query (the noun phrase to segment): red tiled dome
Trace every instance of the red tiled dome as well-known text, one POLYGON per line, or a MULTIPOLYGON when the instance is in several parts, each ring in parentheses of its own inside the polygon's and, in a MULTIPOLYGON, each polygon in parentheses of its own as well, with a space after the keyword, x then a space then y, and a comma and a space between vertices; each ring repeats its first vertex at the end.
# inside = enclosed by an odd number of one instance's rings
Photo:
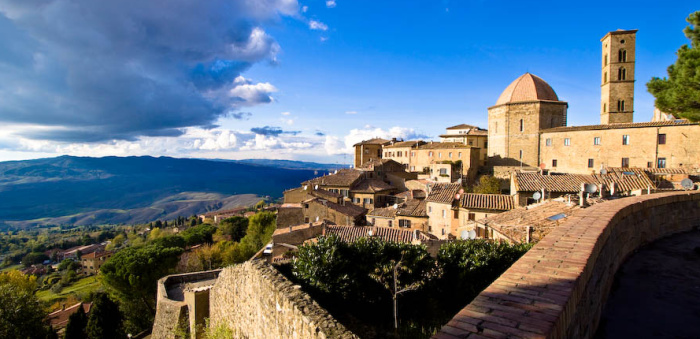
POLYGON ((559 100, 555 92, 550 85, 540 78, 529 73, 525 73, 513 81, 502 93, 497 100, 496 105, 500 105, 508 103, 528 101, 535 101, 539 100, 550 101, 559 101, 559 100))

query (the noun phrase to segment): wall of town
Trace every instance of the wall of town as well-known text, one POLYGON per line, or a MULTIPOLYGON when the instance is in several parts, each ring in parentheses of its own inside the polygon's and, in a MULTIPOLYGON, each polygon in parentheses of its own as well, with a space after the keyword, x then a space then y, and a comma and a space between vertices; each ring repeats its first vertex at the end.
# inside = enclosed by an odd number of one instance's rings
POLYGON ((210 326, 224 326, 233 331, 235 337, 254 339, 262 338, 358 338, 335 320, 322 308, 297 286, 295 286, 270 265, 259 260, 224 268, 211 292, 210 326))
POLYGON ((434 338, 463 338, 469 336, 543 338, 589 338, 594 335, 599 323, 601 313, 614 280, 615 273, 628 256, 641 246, 668 235, 700 227, 700 193, 673 192, 620 199, 595 205, 570 218, 544 238, 452 319, 434 338))
POLYGON ((367 162, 373 160, 377 159, 381 159, 382 146, 378 144, 362 144, 355 147, 354 167, 356 168, 360 167, 367 162))
POLYGON ((426 210, 428 217, 428 221, 430 233, 436 236, 440 239, 448 239, 449 234, 453 233, 453 230, 456 230, 460 219, 455 219, 451 204, 447 204, 432 202, 426 202, 426 210))
POLYGON ((584 130, 553 132, 543 132, 540 139, 541 159, 551 171, 573 173, 590 174, 594 171, 598 172, 603 167, 622 167, 622 158, 629 158, 629 167, 647 168, 650 162, 653 167, 657 167, 659 158, 665 158, 665 168, 684 168, 694 172, 700 169, 700 142, 700 125, 682 125, 677 126, 633 128, 624 128, 593 130, 584 130), (658 144, 658 134, 666 134, 666 144, 658 144), (623 145, 623 135, 629 136, 629 145, 623 145), (600 138, 600 144, 595 146, 593 141, 596 137, 600 138), (588 167, 588 160, 593 158, 593 167, 588 167), (556 167, 552 166, 555 158, 557 163, 556 167), (549 138, 551 146, 546 146, 549 138), (569 145, 564 144, 568 137, 569 145))

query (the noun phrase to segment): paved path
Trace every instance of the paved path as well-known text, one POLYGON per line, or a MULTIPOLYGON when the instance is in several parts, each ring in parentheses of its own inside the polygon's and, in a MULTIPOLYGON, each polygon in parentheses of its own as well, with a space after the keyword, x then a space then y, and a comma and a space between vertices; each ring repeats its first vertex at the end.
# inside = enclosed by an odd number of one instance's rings
POLYGON ((628 259, 619 270, 611 293, 606 304, 596 338, 700 338, 700 231, 692 231, 662 239, 642 248, 628 259))

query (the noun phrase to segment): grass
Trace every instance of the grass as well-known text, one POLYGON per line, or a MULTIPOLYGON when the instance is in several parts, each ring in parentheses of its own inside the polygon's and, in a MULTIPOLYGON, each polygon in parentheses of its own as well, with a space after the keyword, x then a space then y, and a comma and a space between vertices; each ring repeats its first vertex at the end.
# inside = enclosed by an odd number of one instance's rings
POLYGON ((96 276, 90 276, 81 279, 68 286, 64 287, 61 292, 57 294, 49 290, 38 291, 36 294, 39 299, 45 301, 52 303, 57 300, 62 299, 66 299, 72 295, 85 295, 91 292, 99 290, 102 287, 100 282, 96 276))

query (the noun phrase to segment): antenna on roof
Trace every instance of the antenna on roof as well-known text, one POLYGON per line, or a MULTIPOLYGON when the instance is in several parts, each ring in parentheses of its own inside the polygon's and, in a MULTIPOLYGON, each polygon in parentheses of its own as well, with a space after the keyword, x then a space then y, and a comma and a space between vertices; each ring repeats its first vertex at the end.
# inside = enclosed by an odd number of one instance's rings
POLYGON ((304 185, 303 188, 303 190, 308 190, 308 185, 304 185))
POLYGON ((314 188, 314 190, 318 190, 319 186, 317 185, 315 185, 314 188))
POLYGON ((682 180, 680 184, 686 190, 691 190, 694 186, 694 184, 692 180, 688 178, 686 178, 682 180))
POLYGON ((399 208, 398 207, 398 204, 394 204, 393 207, 395 209, 399 208))

